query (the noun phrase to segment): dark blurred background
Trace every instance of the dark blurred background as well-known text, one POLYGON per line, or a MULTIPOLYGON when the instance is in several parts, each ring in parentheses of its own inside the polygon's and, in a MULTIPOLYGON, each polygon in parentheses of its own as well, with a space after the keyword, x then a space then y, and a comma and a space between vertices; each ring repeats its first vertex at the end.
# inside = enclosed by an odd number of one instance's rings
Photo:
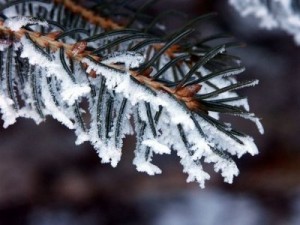
POLYGON ((259 86, 242 91, 249 99, 251 110, 261 117, 265 128, 265 135, 259 135, 252 123, 238 120, 235 125, 255 138, 261 154, 254 157, 244 156, 237 162, 241 172, 232 185, 224 183, 219 174, 211 173, 212 179, 208 181, 204 190, 199 188, 197 184, 185 184, 186 175, 182 173, 182 169, 177 156, 157 156, 155 160, 163 170, 163 174, 153 177, 137 172, 132 164, 134 144, 133 138, 127 138, 122 158, 117 168, 101 164, 97 154, 89 144, 75 146, 75 134, 55 121, 50 119, 38 126, 30 120, 20 119, 18 123, 6 129, 1 128, 0 143, 0 225, 130 225, 213 225, 217 224, 240 225, 277 225, 300 225, 300 140, 298 136, 300 132, 300 46, 296 46, 292 38, 280 30, 266 31, 259 28, 255 19, 251 17, 243 18, 224 0, 160 0, 152 10, 153 14, 172 8, 187 13, 191 18, 214 10, 220 14, 210 25, 202 28, 208 32, 226 32, 231 34, 238 40, 247 44, 245 48, 232 48, 231 53, 240 56, 247 70, 243 75, 243 79, 258 78, 260 82, 259 86))

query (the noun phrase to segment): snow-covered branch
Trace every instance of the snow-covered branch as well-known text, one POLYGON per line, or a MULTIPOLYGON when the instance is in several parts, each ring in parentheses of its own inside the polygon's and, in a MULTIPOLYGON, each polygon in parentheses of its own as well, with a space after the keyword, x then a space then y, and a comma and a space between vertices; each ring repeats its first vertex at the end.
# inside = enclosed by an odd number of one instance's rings
MULTIPOLYGON (((241 157, 245 152, 253 155, 259 153, 252 138, 233 129, 230 125, 219 120, 219 113, 241 116, 256 123, 260 131, 263 132, 260 122, 249 110, 247 99, 239 96, 235 91, 241 88, 256 85, 258 80, 239 82, 233 76, 245 71, 238 60, 226 54, 225 45, 211 47, 204 45, 189 46, 184 43, 193 34, 193 29, 187 26, 165 38, 136 30, 117 27, 115 31, 104 31, 108 28, 100 27, 96 33, 98 24, 85 23, 80 30, 72 18, 84 21, 80 14, 75 14, 57 0, 55 4, 47 5, 22 1, 17 4, 7 4, 1 7, 6 18, 0 24, 1 45, 0 58, 1 67, 0 76, 0 108, 5 127, 14 123, 18 117, 32 118, 38 123, 44 121, 47 116, 51 116, 70 129, 74 129, 77 136, 76 145, 88 141, 93 145, 103 163, 110 163, 115 167, 119 161, 122 153, 123 139, 128 135, 136 134, 137 141, 133 163, 138 170, 153 175, 161 172, 160 168, 152 164, 152 159, 155 154, 169 154, 174 150, 179 157, 184 172, 188 174, 188 181, 197 181, 202 188, 210 176, 203 170, 202 163, 213 163, 216 172, 220 172, 226 182, 230 183, 239 172, 231 156, 241 157), (70 20, 61 18, 61 11, 68 13, 70 20), (39 20, 42 13, 44 20, 39 20)), ((63 1, 68 4, 73 1, 63 1)))
POLYGON ((271 29, 278 28, 283 30, 290 34, 294 37, 295 41, 299 46, 300 42, 300 6, 298 1, 294 0, 229 0, 230 4, 234 6, 239 12, 243 17, 251 15, 257 17, 260 21, 260 26, 267 29, 271 29))

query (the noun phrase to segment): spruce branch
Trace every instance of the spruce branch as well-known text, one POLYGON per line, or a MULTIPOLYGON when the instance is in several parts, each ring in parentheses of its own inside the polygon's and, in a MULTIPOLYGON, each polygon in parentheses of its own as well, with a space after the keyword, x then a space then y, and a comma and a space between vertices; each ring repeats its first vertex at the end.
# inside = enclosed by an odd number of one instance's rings
MULTIPOLYGON (((162 171, 151 162, 154 154, 169 154, 176 151, 188 177, 187 181, 197 181, 202 188, 209 175, 202 169, 202 163, 214 163, 215 171, 220 171, 226 182, 231 183, 234 176, 238 176, 238 170, 231 156, 241 156, 246 153, 257 154, 257 149, 252 138, 232 128, 218 119, 218 113, 240 116, 256 123, 261 132, 263 131, 260 121, 249 110, 247 98, 239 97, 235 90, 257 84, 257 81, 237 82, 233 76, 241 73, 244 69, 237 58, 227 54, 226 49, 230 43, 212 47, 199 40, 196 45, 186 44, 194 34, 198 22, 210 18, 215 14, 200 16, 168 35, 158 35, 148 31, 153 29, 141 29, 134 27, 134 23, 144 24, 139 18, 157 20, 142 13, 146 5, 136 10, 136 16, 126 18, 129 24, 120 25, 111 18, 100 16, 70 0, 57 0, 45 6, 38 1, 22 1, 8 2, 2 6, 3 16, 0 25, 0 62, 1 66, 0 93, 0 107, 5 128, 15 122, 17 117, 29 117, 40 123, 48 116, 52 116, 70 129, 74 129, 77 136, 76 144, 88 141, 93 145, 103 162, 116 166, 120 159, 124 136, 135 133, 137 138, 134 162, 138 170, 153 175, 162 171), (134 121, 133 128, 130 121, 131 116, 134 121), (68 16, 62 18, 62 11, 68 16), (83 106, 86 100, 89 107, 83 106)), ((101 6, 102 10, 111 5, 101 6)), ((130 6, 129 11, 135 11, 130 6)))
MULTIPOLYGON (((29 31, 25 29, 21 29, 18 31, 13 31, 4 26, 3 27, 4 23, 0 21, 0 30, 1 34, 5 36, 9 36, 13 39, 18 40, 25 36, 34 43, 36 44, 37 48, 41 48, 40 50, 46 57, 50 57, 43 50, 43 48, 47 48, 53 53, 60 49, 64 49, 64 53, 68 56, 69 59, 76 60, 81 63, 84 58, 88 58, 97 63, 101 63, 111 69, 115 69, 124 73, 127 71, 126 68, 113 64, 109 64, 102 62, 100 57, 96 55, 91 51, 86 50, 87 42, 78 42, 74 44, 67 44, 57 40, 61 33, 57 32, 50 33, 45 35, 41 35, 40 33, 29 31)), ((140 67, 140 72, 133 70, 128 70, 131 76, 139 82, 139 83, 144 85, 151 89, 151 90, 162 91, 174 96, 178 101, 184 102, 188 109, 193 110, 203 109, 204 107, 201 103, 194 98, 196 94, 200 89, 202 87, 198 84, 195 84, 184 87, 178 85, 175 89, 167 86, 163 83, 156 80, 149 76, 152 71, 152 67, 147 66, 153 64, 153 61, 159 57, 160 53, 151 59, 147 64, 140 67)), ((165 45, 169 51, 167 54, 172 56, 173 52, 172 49, 170 50, 168 45, 165 45)), ((96 76, 95 71, 91 70, 89 74, 90 76, 94 77, 96 76)), ((64 67, 69 70, 64 60, 63 59, 64 67)), ((174 43, 170 43, 171 48, 178 48, 172 44, 174 43)), ((189 75, 182 81, 184 84, 189 75)), ((165 50, 163 48, 155 47, 161 50, 165 50)), ((192 75, 193 69, 188 73, 192 75)), ((85 62, 83 66, 87 66, 85 62)), ((180 60, 181 58, 177 59, 180 60)))

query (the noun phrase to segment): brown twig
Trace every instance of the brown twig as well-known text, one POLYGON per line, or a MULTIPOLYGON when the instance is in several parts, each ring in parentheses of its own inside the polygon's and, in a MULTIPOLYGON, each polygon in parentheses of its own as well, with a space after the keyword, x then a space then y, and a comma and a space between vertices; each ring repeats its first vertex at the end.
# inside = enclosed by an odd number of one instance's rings
POLYGON ((101 16, 96 14, 92 11, 85 8, 71 0, 53 0, 54 2, 55 3, 64 5, 65 7, 66 8, 75 14, 79 14, 87 21, 94 25, 99 26, 105 30, 113 30, 124 29, 124 27, 118 24, 112 20, 108 18, 101 17, 101 16))

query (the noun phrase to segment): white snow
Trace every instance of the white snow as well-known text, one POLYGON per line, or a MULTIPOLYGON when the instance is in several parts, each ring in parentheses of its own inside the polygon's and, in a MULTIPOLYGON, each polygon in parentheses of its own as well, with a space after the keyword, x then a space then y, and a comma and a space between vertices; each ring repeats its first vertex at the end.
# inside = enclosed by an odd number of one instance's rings
POLYGON ((0 91, 0 108, 2 115, 2 119, 4 122, 4 123, 3 127, 6 128, 10 125, 15 123, 16 121, 17 116, 18 118, 18 113, 14 111, 13 106, 12 108, 13 102, 9 97, 6 97, 3 93, 2 94, 0 89, 0 91))
POLYGON ((68 102, 69 105, 73 105, 75 102, 79 97, 87 95, 91 90, 89 86, 85 84, 79 84, 81 85, 74 84, 73 86, 67 89, 62 92, 62 97, 64 101, 68 102))
POLYGON ((170 154, 171 152, 170 148, 169 147, 158 142, 157 140, 153 139, 147 139, 149 140, 145 140, 141 143, 144 145, 152 148, 155 153, 160 154, 170 154))
POLYGON ((5 20, 4 25, 5 26, 9 28, 13 31, 17 31, 21 29, 23 27, 27 25, 37 24, 44 27, 48 27, 48 23, 47 21, 43 21, 32 17, 22 16, 15 16, 17 17, 12 17, 5 20))
POLYGON ((155 95, 140 85, 138 85, 131 80, 129 73, 119 73, 115 71, 98 65, 88 59, 83 59, 83 63, 86 63, 88 66, 87 72, 94 70, 97 74, 102 75, 106 78, 107 82, 106 84, 108 89, 114 90, 116 93, 120 93, 130 101, 132 105, 134 105, 139 102, 150 102, 154 108, 158 108, 159 105, 163 106, 170 114, 170 119, 173 123, 177 124, 182 123, 184 127, 189 127, 192 129, 195 127, 193 122, 189 116, 188 112, 186 112, 180 104, 174 101, 171 97, 164 93, 159 91, 157 95, 155 95))
POLYGON ((35 65, 42 66, 45 70, 47 76, 56 76, 59 81, 60 79, 63 90, 62 95, 64 101, 71 105, 79 98, 85 95, 90 92, 90 87, 86 84, 74 84, 70 77, 64 69, 60 61, 58 54, 57 54, 50 60, 44 55, 39 52, 34 46, 26 37, 22 37, 21 41, 23 49, 21 56, 23 58, 28 58, 31 65, 35 65))
POLYGON ((135 52, 128 51, 126 52, 115 52, 107 57, 107 59, 105 59, 101 62, 107 64, 120 63, 124 63, 127 69, 132 68, 138 67, 140 65, 144 62, 145 58, 141 55, 135 52))
POLYGON ((137 171, 141 172, 145 172, 150 175, 161 174, 162 171, 155 165, 154 165, 151 163, 140 158, 135 158, 133 162, 134 166, 135 164, 136 166, 137 171))

